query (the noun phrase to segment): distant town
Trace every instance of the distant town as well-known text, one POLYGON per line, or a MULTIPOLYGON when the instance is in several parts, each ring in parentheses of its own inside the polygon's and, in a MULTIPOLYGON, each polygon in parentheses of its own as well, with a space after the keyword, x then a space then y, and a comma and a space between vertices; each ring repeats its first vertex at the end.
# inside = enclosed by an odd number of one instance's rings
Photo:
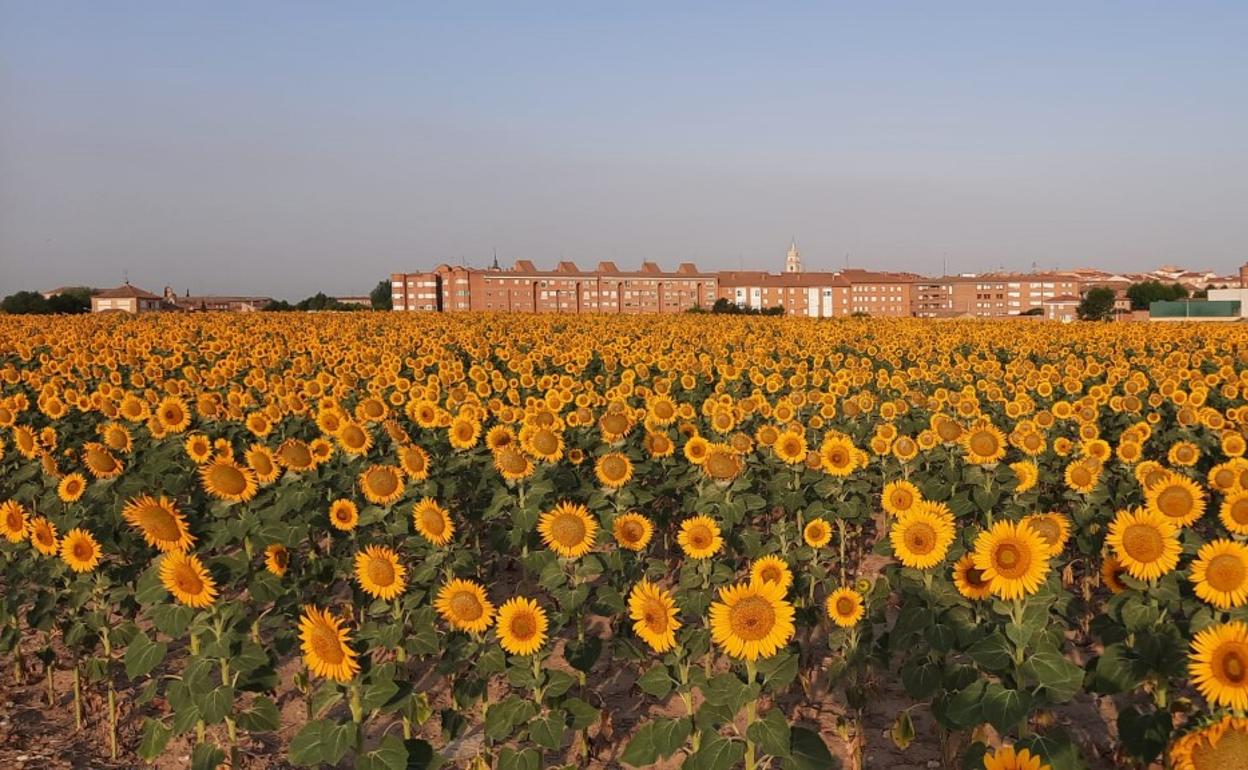
POLYGON ((407 312, 493 312, 630 314, 696 312, 762 313, 820 318, 847 317, 987 318, 1032 317, 1064 322, 1089 317, 1089 305, 1097 303, 1096 319, 1236 321, 1248 317, 1248 263, 1232 276, 1168 265, 1143 273, 1112 273, 1094 268, 1021 273, 1017 272, 964 273, 937 277, 853 268, 831 271, 806 271, 795 242, 786 253, 782 272, 751 270, 705 272, 687 261, 670 272, 647 260, 636 270, 621 270, 614 262, 604 261, 589 271, 567 260, 546 271, 527 260, 518 260, 509 268, 500 267, 496 258, 489 268, 442 264, 426 272, 395 272, 368 295, 347 296, 316 295, 294 304, 263 296, 226 296, 182 294, 167 286, 160 295, 126 283, 108 290, 65 287, 39 293, 22 292, 22 303, 5 298, 5 312, 69 312, 64 298, 74 291, 81 310, 135 313, 182 311, 340 310, 367 309, 407 312))

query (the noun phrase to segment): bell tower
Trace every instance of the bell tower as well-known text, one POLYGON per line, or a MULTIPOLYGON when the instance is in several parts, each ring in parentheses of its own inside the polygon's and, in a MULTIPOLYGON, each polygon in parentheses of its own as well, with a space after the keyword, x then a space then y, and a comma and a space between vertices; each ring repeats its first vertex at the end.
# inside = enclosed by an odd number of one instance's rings
POLYGON ((803 270, 800 254, 796 245, 795 239, 793 239, 786 256, 785 269, 785 273, 801 273, 803 270))

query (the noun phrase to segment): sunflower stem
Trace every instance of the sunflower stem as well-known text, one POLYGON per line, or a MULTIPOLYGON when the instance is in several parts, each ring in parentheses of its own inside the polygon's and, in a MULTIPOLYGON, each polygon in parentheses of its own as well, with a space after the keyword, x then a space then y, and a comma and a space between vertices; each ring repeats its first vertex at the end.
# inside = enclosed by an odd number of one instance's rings
MULTIPOLYGON (((746 733, 745 770, 755 770, 757 761, 754 742, 748 738, 748 729, 756 721, 758 698, 753 698, 746 705, 746 733)), ((747 685, 753 685, 756 678, 756 666, 754 661, 746 659, 747 685)))
POLYGON ((76 731, 81 732, 83 725, 83 713, 81 693, 81 679, 80 668, 77 659, 75 659, 73 669, 73 685, 74 707, 76 731))

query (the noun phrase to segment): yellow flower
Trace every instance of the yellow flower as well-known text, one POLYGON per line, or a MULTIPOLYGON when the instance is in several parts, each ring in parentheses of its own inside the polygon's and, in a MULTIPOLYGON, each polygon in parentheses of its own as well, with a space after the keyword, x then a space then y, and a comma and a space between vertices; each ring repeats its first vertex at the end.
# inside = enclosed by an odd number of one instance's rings
POLYGON ((413 506, 413 523, 416 530, 419 534, 431 543, 437 546, 444 546, 450 541, 454 534, 455 528, 448 511, 434 499, 425 497, 413 506))
POLYGON ((595 474, 599 482, 610 490, 618 489, 627 484, 633 475, 633 465, 627 456, 619 452, 610 452, 599 457, 595 464, 595 474))
POLYGON ((448 429, 449 438, 452 447, 458 450, 465 450, 474 447, 478 442, 481 432, 481 425, 477 421, 461 416, 453 419, 448 429))
POLYGON ((848 587, 840 587, 828 596, 825 605, 827 615, 836 625, 846 629, 858 624, 865 615, 864 597, 857 591, 848 587))
POLYGON ((1181 549, 1177 526, 1169 519, 1152 509, 1120 510, 1111 522, 1106 540, 1130 575, 1139 580, 1151 580, 1159 578, 1173 570, 1177 565, 1181 549))
POLYGON ((831 536, 831 527, 824 519, 816 518, 809 521, 803 528, 803 537, 806 544, 813 548, 821 548, 830 542, 831 536))
POLYGON ((653 536, 654 527, 651 521, 643 515, 633 512, 628 512, 616 517, 612 524, 613 534, 620 547, 638 552, 646 548, 653 536))
POLYGON ((341 682, 349 682, 356 676, 359 670, 357 655, 349 646, 350 638, 349 632, 343 627, 343 622, 330 611, 306 605, 300 620, 300 635, 305 664, 314 674, 341 682))
POLYGON ((1006 443, 1004 434, 992 424, 982 423, 973 427, 961 437, 966 458, 969 463, 980 465, 997 463, 1005 454, 1006 443))
POLYGON ((414 481, 423 481, 428 477, 429 469, 429 456, 422 447, 412 444, 402 445, 398 450, 398 457, 401 467, 410 479, 414 481))
POLYGON ((267 570, 274 575, 278 577, 282 577, 286 574, 289 564, 289 553, 287 547, 281 544, 276 543, 266 546, 265 553, 265 565, 267 570))
POLYGON ((481 633, 488 629, 493 620, 495 609, 488 599, 484 587, 474 581, 458 579, 454 579, 440 589, 434 604, 438 612, 453 628, 477 634, 481 633))
POLYGON ((402 593, 405 587, 406 570, 399 562, 398 554, 390 548, 374 545, 370 545, 355 555, 355 571, 356 579, 365 593, 374 598, 389 601, 402 593))
POLYGON ((215 582, 196 556, 178 551, 170 551, 160 558, 159 572, 160 578, 164 586, 177 601, 192 608, 202 608, 212 605, 217 595, 215 582))
POLYGON ((1047 555, 1050 549, 1036 532, 1026 526, 1005 520, 995 522, 990 528, 977 536, 973 553, 973 563, 987 581, 993 594, 1002 599, 1019 599, 1036 592, 1050 570, 1047 555))
POLYGON ((1034 488, 1039 480, 1039 470, 1034 462, 1025 460, 1009 464, 1009 467, 1014 473, 1018 481, 1014 493, 1019 494, 1029 491, 1034 488))
POLYGON ((1172 770, 1237 770, 1244 767, 1244 758, 1248 756, 1248 719, 1227 714, 1217 720, 1174 741, 1168 751, 1172 770))
POLYGON ((1248 490, 1239 490, 1226 495, 1219 512, 1219 518, 1223 525, 1232 533, 1239 535, 1248 535, 1248 490))
POLYGON ((377 464, 371 466, 359 474, 358 483, 364 497, 370 502, 376 505, 387 506, 398 500, 404 494, 404 481, 402 472, 399 468, 394 466, 377 464))
POLYGON ((991 584, 984 576, 983 571, 975 567, 973 554, 967 553, 960 558, 953 566, 953 578, 955 586, 960 594, 965 598, 975 601, 988 598, 992 593, 991 584))
POLYGON ((1064 481, 1071 490, 1084 494, 1091 492, 1099 482, 1102 471, 1102 464, 1093 458, 1082 458, 1068 464, 1064 472, 1064 481))
POLYGON ((543 541, 549 548, 565 558, 578 558, 586 554, 593 548, 598 526, 584 505, 564 501, 557 504, 553 509, 542 514, 538 522, 538 531, 543 541))
POLYGON ((9 542, 16 543, 24 541, 28 535, 26 510, 17 500, 6 500, 0 507, 0 530, 9 542))
POLYGON ((1189 478, 1175 473, 1169 473, 1164 479, 1146 488, 1145 497, 1149 509, 1160 513, 1180 527, 1189 525, 1201 518, 1205 510, 1205 492, 1189 478))
POLYGON ((174 502, 163 495, 158 499, 146 494, 127 501, 122 511, 123 519, 142 534, 148 545, 164 552, 184 552, 194 544, 195 538, 190 532, 185 519, 174 502))
POLYGON ((830 475, 841 477, 847 476, 854 471, 858 464, 858 454, 851 440, 847 437, 837 434, 830 434, 824 440, 819 449, 819 453, 823 470, 830 475))
POLYGON ((500 644, 505 651, 514 655, 530 655, 538 651, 545 643, 548 624, 546 612, 533 600, 523 597, 515 597, 504 603, 498 610, 496 628, 500 644))
POLYGON ((208 494, 219 499, 233 502, 248 501, 254 497, 258 489, 255 474, 248 468, 241 467, 231 460, 220 458, 200 466, 200 474, 202 485, 208 494))
POLYGON ((85 530, 80 528, 73 528, 62 538, 60 551, 61 557, 73 571, 81 573, 91 571, 99 565, 102 553, 99 544, 93 536, 85 530))
POLYGON ((630 616, 634 623, 634 632, 656 652, 661 653, 671 650, 676 644, 675 633, 682 625, 677 619, 677 610, 674 598, 670 592, 647 580, 643 579, 631 590, 628 602, 630 616))
POLYGON ((63 477, 58 484, 58 497, 65 503, 70 503, 78 501, 83 495, 86 489, 87 483, 85 477, 79 473, 72 473, 63 477))
POLYGON ((890 539, 895 555, 904 566, 916 569, 927 569, 943 561, 955 535, 952 517, 929 505, 920 505, 897 517, 890 530, 890 539))
POLYGON ((712 640, 731 657, 751 661, 772 657, 791 640, 794 633, 794 609, 784 598, 784 590, 777 584, 759 582, 724 587, 719 590, 719 600, 711 604, 709 615, 712 640))
POLYGON ((28 522, 28 527, 31 544, 42 554, 46 556, 53 556, 58 553, 60 545, 55 524, 41 516, 32 516, 28 522))
POLYGON ((1111 555, 1107 555, 1103 559, 1100 571, 1102 582, 1115 594, 1127 590, 1128 586, 1121 580, 1121 576, 1127 573, 1126 568, 1119 559, 1111 555))
POLYGON ((884 485, 881 497, 881 505, 886 512, 895 516, 899 516, 912 510, 922 499, 921 491, 913 484, 905 480, 895 480, 884 485))
POLYGON ((1040 536, 1048 548, 1047 557, 1054 557, 1061 554, 1069 537, 1070 529, 1070 522, 1064 515, 1054 512, 1031 514, 1022 518, 1021 525, 1030 528, 1040 536))
POLYGON ((1204 544, 1198 552, 1196 560, 1191 563, 1188 579, 1193 583, 1196 596, 1224 611, 1243 606, 1248 600, 1248 545, 1225 539, 1219 539, 1204 544))
POLYGON ((691 558, 700 559, 708 558, 719 552, 723 545, 720 528, 714 520, 704 515, 699 515, 682 520, 677 537, 677 541, 686 555, 691 558))
POLYGON ((1196 687, 1211 705, 1240 710, 1248 710, 1248 625, 1238 620, 1223 624, 1209 626, 1197 633, 1191 644, 1192 651, 1189 657, 1189 674, 1196 687))
POLYGON ((207 436, 201 433, 193 433, 187 437, 184 443, 184 448, 188 457, 198 465, 203 463, 212 458, 212 442, 207 436))
POLYGON ((782 559, 773 555, 768 555, 755 560, 751 566, 750 572, 751 580, 757 582, 765 582, 779 585, 785 592, 792 585, 793 576, 787 563, 782 559))
POLYGON ((804 434, 796 430, 785 430, 779 434, 773 446, 776 456, 783 462, 789 464, 797 464, 805 461, 807 452, 807 442, 804 434))
POLYGON ((179 433, 189 427, 191 415, 186 403, 176 396, 167 396, 158 404, 155 415, 166 432, 179 433))
POLYGON ((346 499, 338 499, 331 503, 328 514, 330 523, 334 528, 343 531, 352 531, 359 522, 358 508, 354 502, 346 499))
POLYGON ((992 752, 985 754, 983 761, 985 770, 1052 770, 1050 765, 1042 762, 1040 757, 1032 754, 1028 749, 1023 749, 1016 752, 1014 748, 1009 746, 1003 746, 992 752))

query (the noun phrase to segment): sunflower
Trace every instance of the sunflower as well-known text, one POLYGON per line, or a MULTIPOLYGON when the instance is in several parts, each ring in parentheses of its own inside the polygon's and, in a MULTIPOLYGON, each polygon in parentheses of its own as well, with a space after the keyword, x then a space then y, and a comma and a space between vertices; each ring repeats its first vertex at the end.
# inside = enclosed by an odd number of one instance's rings
POLYGON ((1188 579, 1193 583, 1196 595, 1206 602, 1224 610, 1242 607, 1248 600, 1248 545, 1225 539, 1219 539, 1204 544, 1199 550, 1195 561, 1191 564, 1188 579))
POLYGON ((565 558, 578 558, 589 552, 593 547, 598 526, 585 506, 567 501, 562 501, 551 510, 543 513, 538 522, 538 531, 543 541, 549 548, 565 558))
POLYGON ((782 559, 773 555, 768 555, 755 560, 751 566, 750 571, 751 581, 778 584, 785 592, 792 585, 793 575, 787 563, 782 559))
POLYGON ((544 462, 555 462, 562 458, 564 451, 564 441, 560 433, 547 427, 532 427, 526 426, 521 430, 519 438, 521 446, 525 452, 544 462))
POLYGON ((127 501, 122 511, 122 516, 125 521, 140 532, 149 545, 163 552, 184 552, 194 544, 195 538, 190 533, 185 518, 178 510, 175 502, 162 495, 159 499, 145 495, 127 501))
POLYGON ((723 546, 723 540, 719 526, 713 519, 704 514, 684 519, 681 523, 677 537, 677 541, 686 555, 691 558, 700 559, 708 558, 720 551, 723 546))
POLYGON ((517 448, 512 446, 505 446, 494 453, 494 466, 507 482, 513 482, 522 480, 533 474, 535 469, 531 460, 517 448))
POLYGON ((343 622, 329 610, 321 610, 311 605, 306 605, 300 620, 300 634, 305 663, 314 674, 332 679, 339 682, 347 682, 354 678, 359 670, 357 655, 349 646, 350 638, 349 632, 343 626, 343 622))
POLYGON ((826 437, 819 448, 819 453, 823 470, 830 475, 841 477, 847 476, 854 471, 857 466, 858 454, 852 442, 847 436, 833 434, 826 437))
POLYGON ((331 503, 328 514, 331 525, 336 529, 343 531, 352 531, 357 525, 359 520, 358 507, 353 501, 345 499, 337 499, 331 503))
POLYGON ((354 456, 360 456, 365 454, 373 447, 373 437, 371 432, 367 427, 355 422, 344 422, 334 436, 343 451, 354 456))
POLYGON ((907 513, 897 517, 890 531, 890 541, 898 559, 904 566, 916 569, 927 569, 943 561, 955 535, 953 520, 933 507, 924 505, 916 507, 907 513))
POLYGON ((1239 535, 1248 535, 1248 490, 1240 490, 1227 495, 1222 504, 1219 511, 1219 518, 1229 532, 1239 535))
POLYGON ((683 453, 687 460, 691 463, 699 466, 703 464, 709 451, 710 442, 700 435, 694 435, 687 440, 683 448, 683 453))
POLYGON ((666 433, 658 432, 651 432, 647 431, 643 439, 643 447, 652 459, 660 459, 669 457, 673 455, 675 450, 675 444, 666 433))
POLYGON ((244 454, 245 461, 256 477, 258 484, 268 484, 276 480, 281 473, 281 469, 273 452, 263 444, 255 443, 244 454))
POLYGON ((633 512, 628 512, 616 517, 612 525, 613 534, 620 547, 633 551, 638 552, 646 548, 653 536, 654 527, 651 521, 643 515, 633 512))
POLYGON ((161 581, 170 594, 180 603, 196 609, 210 606, 215 600, 217 593, 214 580, 196 556, 178 551, 171 551, 160 558, 159 573, 161 581))
POLYGON ((897 516, 904 514, 912 510, 915 505, 922 500, 921 492, 914 484, 906 480, 897 480, 885 484, 881 496, 881 504, 884 510, 890 514, 897 516))
POLYGON ((1243 770, 1244 758, 1248 756, 1248 719, 1227 714, 1219 720, 1187 734, 1173 742, 1168 751, 1172 770, 1243 770))
POLYGON ((780 433, 773 445, 776 456, 783 462, 790 465, 804 462, 807 452, 807 444, 805 436, 802 432, 790 429, 780 433))
POLYGON ((806 544, 813 548, 821 548, 829 543, 831 538, 831 528, 825 519, 816 518, 809 521, 803 529, 803 537, 806 544))
POLYGON ((437 611, 453 628, 477 634, 484 632, 490 626, 496 610, 487 597, 484 587, 473 581, 454 578, 440 589, 434 604, 437 611))
POLYGON ((1187 467, 1193 466, 1200 458, 1200 450, 1195 444, 1189 441, 1179 441, 1172 445, 1167 454, 1167 458, 1172 465, 1187 467))
POLYGON ((1196 483, 1184 476, 1171 472, 1161 481, 1146 488, 1145 497, 1148 508, 1160 513, 1180 527, 1189 525, 1201 518, 1205 511, 1205 492, 1196 483))
POLYGON ((388 465, 378 464, 371 466, 358 475, 358 484, 365 498, 370 502, 377 505, 387 506, 395 502, 404 494, 404 479, 401 470, 397 467, 388 465))
POLYGON ((1067 487, 1076 492, 1083 494, 1091 492, 1096 486, 1100 479, 1102 468, 1101 463, 1093 458, 1083 458, 1070 463, 1066 467, 1064 473, 1064 480, 1067 487))
POLYGON ((627 456, 619 452, 610 452, 599 457, 595 464, 595 474, 598 480, 603 486, 613 490, 618 489, 625 485, 633 477, 633 465, 627 456))
POLYGON ((496 628, 500 644, 505 651, 514 655, 529 655, 538 651, 545 642, 548 623, 546 612, 533 600, 522 597, 515 597, 504 603, 498 610, 496 628))
POLYGON ((1177 566, 1181 549, 1176 523, 1154 510, 1150 509, 1120 510, 1110 524, 1106 540, 1130 575, 1139 580, 1152 580, 1167 574, 1177 566))
POLYGON ((10 543, 19 543, 25 540, 28 534, 26 509, 19 502, 10 499, 0 505, 0 530, 10 543))
POLYGON ((1233 621, 1225 624, 1209 626, 1197 633, 1191 644, 1192 651, 1189 657, 1189 674, 1196 687, 1211 705, 1240 710, 1248 710, 1248 625, 1240 621, 1233 621))
POLYGON ((1006 442, 1004 434, 991 423, 983 423, 970 428, 961 438, 967 462, 978 465, 996 464, 1005 454, 1006 442))
POLYGON ((191 419, 191 414, 185 402, 179 397, 170 395, 161 400, 155 411, 155 415, 166 432, 171 433, 180 433, 189 426, 191 419))
POLYGON ((827 597, 825 609, 828 616, 838 627, 849 628, 858 624, 865 615, 864 597, 857 590, 847 587, 840 587, 827 597))
POLYGON ((373 598, 388 601, 393 599, 404 591, 406 569, 400 564, 398 555, 394 550, 381 546, 371 545, 355 555, 355 572, 356 578, 364 592, 373 598))
POLYGON ((1119 559, 1111 555, 1107 555, 1103 559, 1100 571, 1102 582, 1115 594, 1120 593, 1129 587, 1121 580, 1122 574, 1127 574, 1127 569, 1119 559))
POLYGON ((73 571, 81 573, 93 570, 100 562, 102 553, 98 542, 89 532, 81 528, 75 528, 67 532, 61 541, 60 551, 61 557, 73 571))
POLYGON ((1034 488, 1037 484, 1039 480, 1039 471, 1035 463, 1031 461, 1024 460, 1012 463, 1008 466, 1014 473, 1017 479, 1017 484, 1014 491, 1015 494, 1021 494, 1034 488))
POLYGON ((770 658, 789 642, 795 631, 793 606, 784 600, 784 590, 777 584, 757 582, 719 588, 719 600, 711 604, 709 616, 712 640, 730 656, 752 662, 760 658, 770 658))
POLYGON ((1062 553, 1070 533, 1070 523, 1066 516, 1056 512, 1030 514, 1021 520, 1022 525, 1031 529, 1037 533, 1048 547, 1048 557, 1054 557, 1062 553))
POLYGON ((1035 592, 1048 574, 1049 566, 1048 558, 1049 546, 1033 529, 1004 519, 995 523, 976 537, 973 554, 974 567, 982 571, 984 579, 988 581, 993 594, 1002 599, 1020 599, 1035 592))
POLYGON ((120 475, 124 469, 124 465, 112 455, 110 451, 103 445, 95 442, 87 442, 82 449, 82 460, 89 473, 98 480, 114 478, 120 475))
POLYGON ((739 476, 744 469, 744 465, 737 451, 730 444, 714 443, 709 445, 705 459, 701 465, 702 469, 706 476, 722 486, 726 485, 739 476))
POLYGON ((289 564, 289 552, 285 545, 277 543, 266 545, 265 554, 265 565, 267 570, 274 575, 278 577, 282 577, 286 574, 289 564))
POLYGON ((477 446, 481 431, 481 425, 478 421, 462 416, 453 419, 448 429, 448 434, 452 448, 459 450, 465 450, 477 446))
POLYGON ((208 494, 219 499, 232 502, 243 502, 253 499, 258 489, 255 474, 248 468, 242 467, 228 459, 219 458, 201 466, 199 471, 203 487, 208 494))
POLYGON ((31 544, 40 553, 47 556, 55 556, 59 550, 59 544, 56 525, 43 516, 32 516, 27 523, 31 544))
POLYGON ((423 481, 428 477, 429 469, 429 457, 423 448, 414 444, 405 444, 398 449, 398 457, 401 468, 412 481, 423 481))
POLYGON ((967 553, 955 562, 953 569, 953 581, 959 593, 964 597, 971 600, 980 600, 988 598, 991 594, 991 584, 984 576, 983 571, 975 567, 972 553, 967 553))
POLYGON ((1052 770, 1051 765, 1044 763, 1038 755, 1034 755, 1027 749, 1016 750, 1011 746, 1003 746, 983 756, 984 770, 1052 770))
POLYGON ((282 467, 295 472, 305 472, 315 467, 316 461, 307 443, 290 437, 279 446, 276 454, 277 460, 282 467))
POLYGON ((192 461, 198 465, 208 461, 212 456, 212 442, 207 436, 201 433, 193 433, 187 437, 184 443, 184 448, 187 455, 192 461))
POLYGON ((634 632, 657 653, 663 653, 675 648, 675 633, 682 625, 677 618, 678 613, 674 598, 670 592, 644 578, 630 592, 628 603, 630 616, 634 623, 634 632))

